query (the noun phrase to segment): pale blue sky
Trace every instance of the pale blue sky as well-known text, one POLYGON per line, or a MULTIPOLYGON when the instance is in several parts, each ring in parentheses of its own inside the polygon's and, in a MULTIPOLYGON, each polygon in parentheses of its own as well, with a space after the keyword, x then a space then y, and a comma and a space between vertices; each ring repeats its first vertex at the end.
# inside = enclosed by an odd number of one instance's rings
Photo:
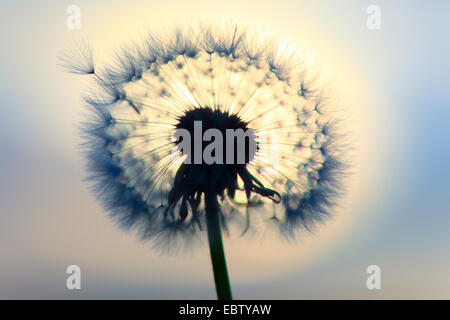
POLYGON ((75 38, 85 36, 104 42, 126 39, 128 31, 175 21, 179 17, 223 16, 248 23, 264 25, 299 42, 325 66, 335 70, 346 100, 354 100, 365 122, 361 125, 361 161, 355 189, 347 208, 349 218, 337 224, 334 232, 318 232, 313 238, 288 249, 284 255, 264 254, 264 246, 252 266, 252 257, 242 260, 251 246, 238 250, 232 247, 240 242, 227 242, 233 291, 236 298, 325 298, 450 298, 450 141, 450 66, 449 21, 450 3, 446 1, 330 1, 304 1, 297 0, 229 2, 163 1, 137 1, 1 1, 0 22, 0 64, 2 68, 0 81, 0 298, 215 298, 206 246, 189 256, 160 256, 138 242, 133 235, 116 229, 108 220, 82 180, 84 173, 76 127, 80 117, 82 82, 56 68, 57 52, 75 38), (79 264, 82 270, 82 290, 76 292, 65 290, 65 268, 71 264, 79 264), (382 290, 370 292, 365 286, 367 265, 378 264, 382 271, 382 290), (82 30, 68 31, 65 24, 67 5, 78 4, 82 11, 82 30), (367 30, 365 9, 372 3, 381 7, 381 30, 367 30))

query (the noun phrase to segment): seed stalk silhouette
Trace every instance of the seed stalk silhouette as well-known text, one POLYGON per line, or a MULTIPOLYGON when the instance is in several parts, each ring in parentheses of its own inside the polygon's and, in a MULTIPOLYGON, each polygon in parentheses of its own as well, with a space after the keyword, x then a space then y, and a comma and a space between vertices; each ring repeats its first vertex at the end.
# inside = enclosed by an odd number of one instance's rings
POLYGON ((241 226, 241 235, 271 227, 285 239, 294 239, 297 230, 312 231, 315 226, 330 215, 336 200, 342 191, 341 177, 345 174, 341 138, 337 129, 336 115, 328 108, 330 99, 324 94, 324 90, 302 59, 278 43, 262 38, 260 33, 229 26, 201 26, 176 29, 167 36, 148 35, 141 43, 122 48, 115 55, 115 64, 94 65, 94 54, 89 46, 81 43, 60 56, 60 64, 71 73, 91 75, 91 92, 83 96, 87 106, 86 118, 81 130, 91 188, 114 220, 125 229, 136 229, 143 240, 149 240, 161 250, 184 252, 193 246, 206 229, 218 299, 232 299, 232 295, 223 245, 222 231, 230 232, 230 222, 241 226), (204 139, 188 144, 188 137, 196 136, 196 129, 204 139), (238 134, 225 138, 230 130, 238 134))
POLYGON ((220 209, 216 194, 208 195, 210 194, 205 194, 205 205, 207 225, 208 238, 211 258, 217 295, 219 300, 231 300, 232 296, 225 256, 222 240, 219 212, 220 209))

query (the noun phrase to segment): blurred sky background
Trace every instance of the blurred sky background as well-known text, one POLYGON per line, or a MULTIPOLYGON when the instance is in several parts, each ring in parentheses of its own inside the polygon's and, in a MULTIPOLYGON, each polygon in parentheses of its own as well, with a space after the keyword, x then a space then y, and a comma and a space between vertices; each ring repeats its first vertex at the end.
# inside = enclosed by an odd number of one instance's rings
POLYGON ((0 298, 58 298, 65 299, 96 298, 148 298, 152 299, 215 298, 208 248, 206 244, 185 255, 161 255, 136 239, 135 234, 116 229, 87 189, 77 130, 82 104, 83 79, 63 72, 56 64, 58 52, 76 39, 88 37, 97 48, 105 52, 148 29, 162 30, 177 21, 208 17, 213 21, 223 18, 264 27, 297 43, 328 74, 348 111, 346 115, 348 128, 353 132, 352 144, 356 145, 354 174, 349 183, 349 191, 334 219, 311 235, 304 235, 298 243, 290 244, 274 239, 264 240, 240 238, 237 233, 225 242, 233 293, 236 299, 301 299, 450 298, 450 64, 449 59, 450 1, 311 1, 291 0, 203 1, 159 0, 133 1, 8 1, 0 0, 0 232, 0 298), (82 290, 66 290, 66 267, 72 264, 80 265, 82 273, 82 290), (366 268, 373 263, 381 267, 381 290, 368 290, 366 268), (81 10, 81 30, 66 29, 67 6, 77 4, 81 10), (372 4, 381 7, 381 30, 368 30, 366 8, 372 4))

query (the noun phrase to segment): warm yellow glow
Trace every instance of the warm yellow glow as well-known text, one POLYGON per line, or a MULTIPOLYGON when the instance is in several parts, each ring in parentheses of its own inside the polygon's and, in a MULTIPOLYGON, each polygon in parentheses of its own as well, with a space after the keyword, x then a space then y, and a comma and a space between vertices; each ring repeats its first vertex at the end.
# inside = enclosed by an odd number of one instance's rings
MULTIPOLYGON (((148 29, 163 30, 178 21, 195 21, 199 18, 208 17, 211 21, 229 19, 234 22, 258 26, 279 34, 283 37, 303 48, 309 60, 317 64, 319 73, 326 71, 326 77, 332 85, 334 95, 345 121, 344 131, 348 131, 351 146, 356 146, 351 155, 354 172, 348 180, 348 196, 341 201, 334 218, 316 230, 314 236, 306 233, 298 243, 290 244, 276 237, 262 239, 254 238, 250 235, 240 238, 237 232, 225 239, 225 247, 232 281, 250 281, 264 277, 274 277, 306 267, 325 257, 329 252, 340 248, 350 241, 355 232, 362 232, 370 225, 371 217, 356 216, 367 203, 368 197, 376 197, 376 188, 377 170, 382 170, 383 162, 378 155, 370 153, 369 145, 383 143, 377 136, 374 119, 386 117, 378 113, 377 104, 381 103, 370 89, 370 83, 352 58, 352 52, 333 41, 333 35, 325 33, 320 22, 305 18, 303 23, 304 12, 297 12, 299 19, 295 25, 290 24, 280 17, 272 16, 270 8, 261 7, 255 2, 234 1, 216 4, 206 1, 200 1, 195 3, 159 4, 150 3, 146 5, 113 7, 104 14, 100 12, 83 32, 93 40, 98 60, 106 59, 116 46, 131 39, 137 39, 148 29), (249 10, 255 12, 250 17, 245 13, 249 10)), ((205 245, 191 256, 177 258, 160 256, 143 245, 138 245, 134 238, 114 230, 112 224, 105 224, 106 218, 96 216, 90 223, 94 225, 104 225, 99 232, 112 245, 109 252, 104 252, 99 256, 79 256, 81 260, 95 258, 99 267, 118 263, 116 256, 127 257, 120 260, 121 267, 120 272, 133 275, 137 279, 146 279, 149 269, 159 274, 158 279, 163 283, 170 281, 198 282, 211 280, 203 274, 209 271, 209 257, 205 245), (184 277, 187 272, 190 276, 184 277)), ((55 256, 60 254, 56 248, 50 246, 46 248, 48 256, 55 256)), ((99 210, 97 206, 91 204, 90 210, 99 210)))

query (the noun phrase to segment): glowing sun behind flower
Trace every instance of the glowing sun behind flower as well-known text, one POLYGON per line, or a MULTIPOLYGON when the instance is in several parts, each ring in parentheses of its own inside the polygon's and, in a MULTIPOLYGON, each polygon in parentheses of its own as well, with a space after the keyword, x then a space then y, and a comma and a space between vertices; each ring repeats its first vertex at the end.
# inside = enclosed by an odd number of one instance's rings
POLYGON ((178 29, 166 37, 148 36, 143 45, 129 46, 118 51, 115 65, 97 66, 89 49, 80 47, 70 54, 61 56, 62 63, 71 72, 92 75, 97 85, 85 99, 89 106, 89 117, 83 127, 89 169, 96 193, 106 208, 122 227, 138 229, 143 239, 152 239, 158 246, 173 249, 192 242, 202 230, 207 230, 219 298, 231 298, 220 230, 227 230, 230 222, 241 223, 241 233, 266 227, 264 223, 277 228, 283 237, 292 237, 297 229, 310 229, 329 214, 340 189, 339 179, 343 173, 343 164, 339 159, 340 149, 336 135, 334 115, 327 105, 327 97, 305 63, 294 51, 233 26, 219 28, 200 26, 198 28, 178 29), (241 164, 185 164, 186 155, 177 148, 180 141, 174 138, 176 129, 183 128, 193 134, 194 121, 201 121, 205 126, 223 131, 238 128, 254 130, 257 149, 255 156, 241 164))

